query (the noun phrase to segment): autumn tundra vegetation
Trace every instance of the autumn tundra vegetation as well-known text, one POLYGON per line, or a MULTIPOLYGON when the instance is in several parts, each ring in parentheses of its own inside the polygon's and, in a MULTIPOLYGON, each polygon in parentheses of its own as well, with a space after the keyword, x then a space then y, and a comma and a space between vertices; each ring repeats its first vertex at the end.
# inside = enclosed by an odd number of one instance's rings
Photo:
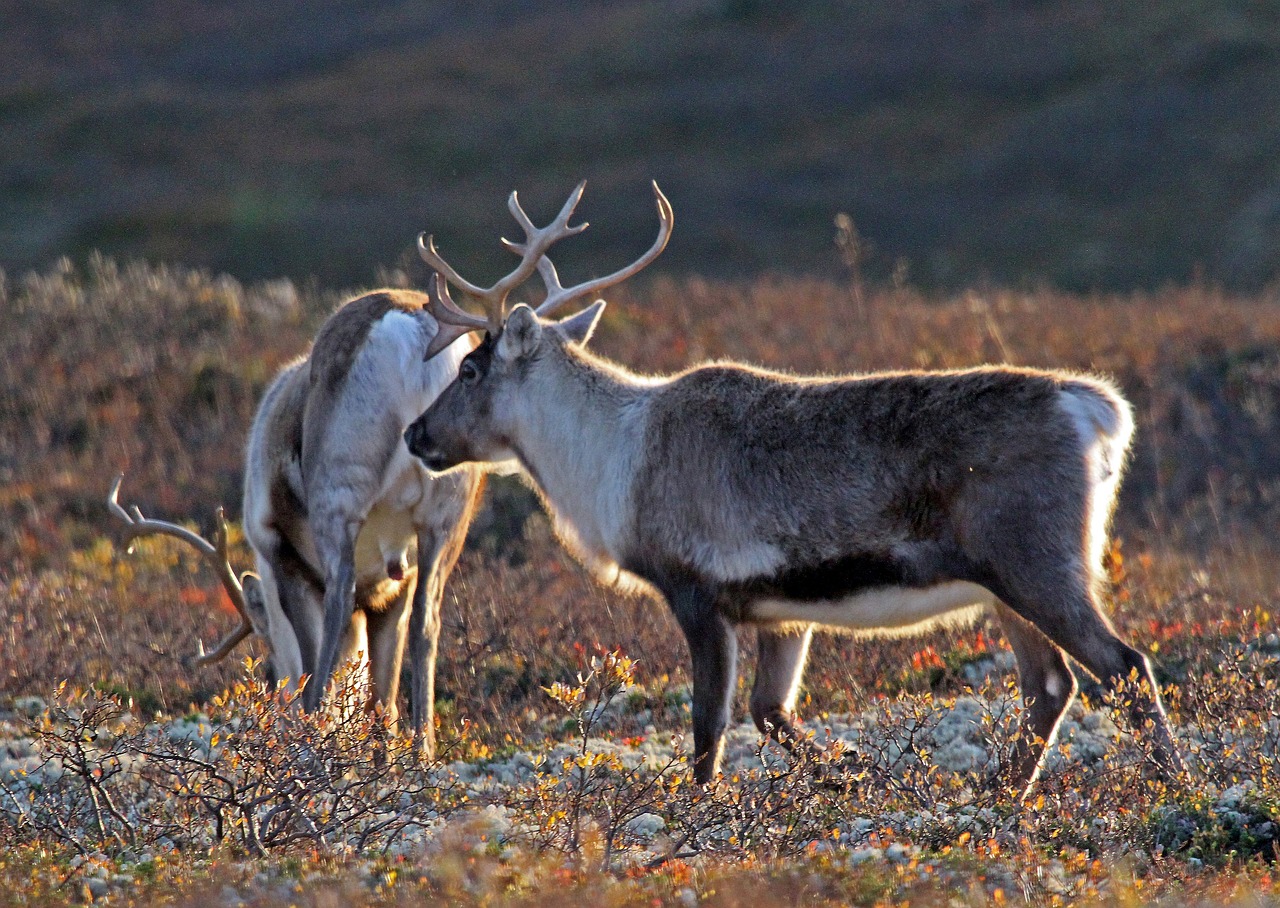
MULTIPOLYGON (((786 749, 758 733, 743 681, 730 685, 720 777, 694 785, 694 680, 679 623, 651 594, 604 587, 565 553, 534 493, 516 477, 492 477, 441 601, 434 707, 436 754, 425 757, 411 735, 386 735, 387 709, 295 709, 299 691, 270 689, 264 640, 250 636, 231 659, 194 665, 195 641, 223 638, 240 620, 204 555, 180 540, 131 533, 107 507, 107 490, 123 471, 122 499, 141 513, 216 539, 216 507, 227 505, 226 553, 237 570, 254 566, 240 505, 252 418, 276 375, 303 354, 348 293, 280 280, 251 285, 188 268, 93 258, 1 280, 0 419, 0 609, 0 904, 516 904, 1175 904, 1268 903, 1276 898, 1280 648, 1274 613, 1280 448, 1280 301, 1275 289, 1239 296, 1202 283, 1131 294, 1074 295, 1043 288, 927 293, 906 283, 775 275, 735 282, 649 273, 612 289, 590 349, 639 373, 672 373, 715 358, 798 376, 991 365, 1103 374, 1132 405, 1135 433, 1109 543, 1100 554, 1100 608, 1118 636, 1148 655, 1185 773, 1173 772, 1154 726, 1140 674, 1110 685, 1070 664, 1080 696, 1067 710, 1028 798, 1015 649, 994 617, 905 637, 815 636, 797 698, 795 733, 821 746, 786 749)), ((427 285, 426 273, 384 272, 378 282, 397 291, 427 285)), ((360 674, 340 673, 335 695, 365 703, 360 674)), ((737 640, 745 666, 755 663, 761 643, 749 633, 737 640)))

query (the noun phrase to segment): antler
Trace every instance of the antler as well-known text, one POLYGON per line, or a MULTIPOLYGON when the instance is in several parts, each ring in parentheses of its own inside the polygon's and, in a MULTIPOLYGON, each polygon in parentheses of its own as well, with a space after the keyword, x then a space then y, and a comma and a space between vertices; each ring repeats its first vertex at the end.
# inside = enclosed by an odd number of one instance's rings
POLYGON ((433 235, 419 234, 418 250, 424 261, 437 271, 437 298, 428 304, 428 309, 440 325, 440 329, 429 345, 424 358, 430 358, 465 333, 486 328, 496 333, 500 328, 506 313, 505 304, 510 292, 530 277, 537 267, 539 260, 550 246, 561 238, 581 232, 587 225, 569 226, 568 222, 585 188, 585 182, 578 185, 552 223, 543 228, 536 228, 520 206, 517 193, 513 191, 508 199, 508 209, 527 234, 525 242, 520 244, 503 238, 504 246, 521 255, 521 262, 514 270, 490 287, 482 288, 462 278, 454 268, 446 262, 435 247, 433 235), (481 301, 486 313, 485 319, 464 312, 450 299, 445 282, 449 282, 481 301))
POLYGON ((673 216, 670 204, 653 182, 661 222, 658 237, 653 246, 637 261, 613 274, 566 289, 561 286, 554 266, 546 257, 547 251, 556 241, 585 231, 587 222, 571 227, 568 223, 585 189, 585 180, 575 188, 555 219, 544 228, 537 228, 520 206, 516 191, 509 196, 508 209, 526 233, 525 243, 502 239, 505 247, 521 256, 521 262, 512 272, 489 288, 482 288, 465 280, 440 255, 434 246, 433 237, 420 234, 417 244, 422 258, 436 270, 436 298, 430 301, 427 308, 439 323, 438 332, 428 346, 424 358, 429 359, 460 337, 472 331, 487 329, 495 333, 500 329, 506 314, 506 301, 511 291, 530 277, 535 270, 542 276, 549 294, 536 311, 542 315, 548 314, 568 302, 620 282, 649 264, 664 248, 671 234, 673 216), (483 317, 466 312, 456 305, 449 294, 449 283, 480 299, 485 309, 483 317))
POLYGON ((547 316, 570 302, 595 293, 622 281, 646 267, 664 250, 673 230, 673 209, 659 188, 657 182, 652 181, 660 223, 658 235, 653 244, 639 259, 611 274, 567 288, 561 286, 554 264, 544 255, 537 264, 537 269, 547 289, 547 297, 535 310, 538 315, 547 316))
MULTIPOLYGON (((473 331, 484 330, 490 327, 489 319, 465 312, 456 305, 449 294, 447 280, 437 271, 434 282, 436 294, 427 304, 427 308, 437 322, 437 332, 428 345, 423 357, 424 361, 431 358, 461 337, 473 331)), ((421 250, 421 237, 418 243, 421 250)))
POLYGON ((216 514, 217 526, 213 543, 179 525, 163 521, 144 518, 140 510, 135 506, 128 512, 118 501, 118 492, 124 477, 122 473, 114 480, 107 502, 109 509, 127 525, 126 535, 130 543, 137 538, 148 535, 168 535, 187 542, 202 554, 220 579, 241 619, 240 625, 220 642, 212 653, 205 654, 202 640, 199 644, 195 664, 200 667, 211 665, 226 657, 237 645, 254 631, 248 616, 242 585, 231 567, 228 556, 228 531, 222 507, 218 507, 216 514))

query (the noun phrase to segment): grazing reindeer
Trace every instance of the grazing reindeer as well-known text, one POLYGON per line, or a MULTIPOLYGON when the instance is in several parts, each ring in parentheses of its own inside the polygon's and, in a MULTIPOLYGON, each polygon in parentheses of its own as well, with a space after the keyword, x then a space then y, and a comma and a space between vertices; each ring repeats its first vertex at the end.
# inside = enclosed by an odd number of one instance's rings
MULTIPOLYGON (((1024 790, 1032 784, 1076 689, 1067 654, 1112 688, 1133 673, 1148 686, 1132 698, 1131 717, 1139 726, 1150 721, 1160 768, 1169 777, 1183 770, 1148 661, 1118 638, 1099 608, 1102 553, 1133 426, 1129 406, 1107 382, 1078 374, 995 367, 945 372, 905 372, 831 378, 790 377, 732 363, 704 365, 670 377, 640 377, 585 350, 603 304, 555 324, 519 305, 463 360, 458 378, 406 431, 407 446, 433 471, 516 458, 536 483, 568 548, 606 577, 643 582, 664 595, 685 634, 692 655, 695 779, 706 782, 716 773, 737 676, 735 624, 755 624, 760 638, 759 668, 750 701, 756 725, 795 741, 793 710, 813 625, 864 631, 920 629, 935 621, 994 608, 1015 651, 1027 708, 1013 767, 1024 790)), ((437 319, 464 325, 438 277, 437 319)), ((539 268, 554 301, 562 294, 549 262, 539 268)), ((670 229, 668 205, 658 194, 665 231, 670 229)))
POLYGON ((431 349, 445 354, 425 362, 422 353, 440 334, 438 323, 425 310, 426 294, 385 289, 346 302, 321 326, 309 355, 284 368, 266 391, 252 426, 247 453, 243 505, 244 532, 256 556, 257 573, 242 577, 243 594, 237 594, 229 565, 218 571, 242 615, 242 624, 218 651, 222 656, 254 629, 269 642, 269 676, 297 684, 304 675, 311 677, 302 697, 304 709, 316 710, 340 661, 362 654, 368 661, 371 700, 395 720, 401 667, 407 641, 412 675, 412 726, 428 754, 434 754, 434 676, 444 584, 459 555, 484 477, 478 469, 433 478, 401 442, 404 428, 450 382, 473 340, 455 336, 431 349))

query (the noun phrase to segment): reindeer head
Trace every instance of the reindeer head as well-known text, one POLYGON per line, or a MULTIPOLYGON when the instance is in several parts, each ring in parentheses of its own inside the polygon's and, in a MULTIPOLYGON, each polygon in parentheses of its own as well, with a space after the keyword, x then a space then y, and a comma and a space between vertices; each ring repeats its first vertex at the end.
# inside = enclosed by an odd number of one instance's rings
POLYGON ((457 378, 404 433, 408 449, 433 471, 443 471, 465 463, 494 463, 518 458, 518 452, 513 447, 521 418, 527 416, 531 388, 543 378, 534 368, 551 348, 585 344, 591 335, 606 304, 601 300, 561 322, 543 321, 530 306, 520 304, 511 311, 497 336, 486 335, 485 340, 462 361, 457 378))
POLYGON ((586 185, 578 185, 555 220, 545 228, 535 228, 521 209, 513 192, 508 206, 527 234, 525 244, 503 240, 506 247, 522 255, 521 265, 492 287, 485 290, 463 280, 437 253, 431 238, 418 240, 423 258, 436 269, 436 296, 428 307, 441 326, 426 353, 429 357, 468 331, 486 330, 485 340, 462 361, 457 378, 404 433, 409 450, 438 472, 465 463, 490 463, 514 459, 520 453, 513 448, 518 420, 527 415, 530 382, 536 380, 536 366, 550 348, 584 344, 592 334, 606 303, 599 299, 576 314, 556 323, 545 317, 572 301, 581 299, 632 276, 656 258, 669 239, 673 223, 671 205, 653 183, 661 227, 653 246, 635 262, 609 275, 568 288, 563 287, 546 252, 555 240, 581 232, 587 225, 567 225, 586 185), (547 289, 546 299, 534 309, 522 304, 507 312, 506 299, 512 289, 537 270, 547 289), (483 301, 487 316, 476 316, 459 309, 448 294, 450 282, 483 301))

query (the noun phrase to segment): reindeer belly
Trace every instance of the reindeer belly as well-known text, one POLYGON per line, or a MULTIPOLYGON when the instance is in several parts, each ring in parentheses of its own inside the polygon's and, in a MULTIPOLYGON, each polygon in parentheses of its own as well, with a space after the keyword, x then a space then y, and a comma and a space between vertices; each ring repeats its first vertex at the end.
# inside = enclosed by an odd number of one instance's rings
POLYGON ((744 606, 744 619, 764 623, 809 623, 858 632, 913 633, 924 630, 938 622, 949 623, 973 620, 981 608, 995 604, 996 597, 984 587, 967 581, 948 581, 921 587, 889 586, 873 588, 835 599, 805 600, 769 597, 756 598, 744 606))
POLYGON ((355 559, 357 594, 357 606, 374 611, 385 609, 399 594, 400 588, 411 579, 415 569, 410 562, 416 538, 410 511, 378 503, 369 513, 356 542, 355 559))
POLYGON ((910 633, 924 629, 941 619, 949 622, 970 619, 981 608, 993 604, 997 599, 987 588, 962 578, 954 558, 937 546, 907 546, 891 555, 860 554, 814 565, 791 568, 768 578, 758 578, 725 590, 726 597, 735 601, 742 620, 766 623, 808 623, 860 632, 910 633))

